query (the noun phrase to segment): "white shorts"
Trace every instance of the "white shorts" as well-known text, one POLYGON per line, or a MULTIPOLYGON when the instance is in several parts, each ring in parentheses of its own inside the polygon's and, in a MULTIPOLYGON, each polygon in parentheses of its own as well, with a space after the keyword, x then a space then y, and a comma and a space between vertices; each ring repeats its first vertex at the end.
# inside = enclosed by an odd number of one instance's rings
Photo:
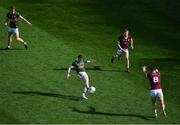
POLYGON ((9 27, 8 30, 8 32, 13 33, 18 33, 19 32, 18 28, 13 28, 9 27))
MULTIPOLYGON (((123 51, 121 49, 117 49, 116 55, 117 54, 119 56, 121 56, 123 51)), ((128 49, 125 49, 125 53, 127 57, 128 59, 129 57, 129 53, 128 49)))
POLYGON ((163 96, 163 94, 162 89, 153 89, 155 90, 150 90, 150 96, 153 97, 159 97, 163 96))
POLYGON ((86 72, 80 72, 76 75, 81 79, 83 78, 86 77, 84 78, 88 77, 88 76, 86 72))

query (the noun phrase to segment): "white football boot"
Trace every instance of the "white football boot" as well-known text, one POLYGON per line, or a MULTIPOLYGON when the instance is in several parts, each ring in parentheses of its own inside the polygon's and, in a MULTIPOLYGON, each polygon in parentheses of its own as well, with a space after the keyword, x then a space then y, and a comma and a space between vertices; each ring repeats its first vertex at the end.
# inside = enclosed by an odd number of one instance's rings
POLYGON ((81 96, 82 99, 87 99, 85 100, 89 99, 85 96, 85 93, 82 93, 81 96))

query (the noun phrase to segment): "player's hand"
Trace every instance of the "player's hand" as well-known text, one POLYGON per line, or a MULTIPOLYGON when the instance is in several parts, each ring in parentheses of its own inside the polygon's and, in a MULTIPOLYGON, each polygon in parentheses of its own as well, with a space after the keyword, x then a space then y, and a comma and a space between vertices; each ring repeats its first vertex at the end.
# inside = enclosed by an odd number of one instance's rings
POLYGON ((159 72, 158 69, 156 69, 154 70, 158 73, 159 72))
POLYGON ((29 22, 26 23, 30 26, 31 26, 33 25, 29 22))
POLYGON ((69 79, 70 78, 70 74, 67 74, 66 78, 69 79))
POLYGON ((3 24, 6 26, 9 24, 6 22, 3 24))
POLYGON ((134 48, 132 45, 131 47, 132 51, 134 48))
POLYGON ((143 66, 142 67, 143 72, 146 72, 147 68, 145 65, 143 66))
POLYGON ((92 64, 96 63, 96 60, 91 60, 91 64, 92 64))
POLYGON ((124 52, 126 52, 125 49, 120 49, 124 52))

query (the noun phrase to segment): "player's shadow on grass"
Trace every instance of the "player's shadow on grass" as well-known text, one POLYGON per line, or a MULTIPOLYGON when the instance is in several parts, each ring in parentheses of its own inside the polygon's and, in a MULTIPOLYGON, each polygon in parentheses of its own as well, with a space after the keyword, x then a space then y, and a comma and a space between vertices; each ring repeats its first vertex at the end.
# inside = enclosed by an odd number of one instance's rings
POLYGON ((93 107, 89 106, 89 108, 88 106, 89 110, 85 111, 80 110, 74 107, 74 108, 71 109, 75 112, 86 114, 90 114, 93 115, 91 114, 98 115, 112 116, 116 116, 119 117, 117 116, 124 117, 134 117, 146 120, 151 120, 148 118, 153 118, 151 116, 147 116, 134 114, 117 114, 113 113, 101 112, 95 111, 97 110, 93 107))
MULTIPOLYGON (((86 70, 102 71, 103 72, 103 71, 107 71, 107 72, 123 72, 123 71, 120 70, 112 70, 112 69, 103 69, 100 66, 95 66, 91 68, 86 68, 86 70)), ((68 68, 55 68, 52 70, 59 71, 59 70, 64 70, 64 71, 68 70, 68 68)), ((125 71, 124 72, 125 72, 125 71)))
POLYGON ((11 51, 20 50, 24 50, 26 49, 17 48, 13 48, 9 49, 5 48, 0 48, 1 51, 11 51))
POLYGON ((21 94, 31 96, 37 96, 35 95, 42 96, 46 96, 51 97, 60 98, 73 101, 80 101, 80 97, 73 96, 69 95, 65 95, 52 93, 44 92, 30 91, 15 91, 12 93, 17 94, 21 94))

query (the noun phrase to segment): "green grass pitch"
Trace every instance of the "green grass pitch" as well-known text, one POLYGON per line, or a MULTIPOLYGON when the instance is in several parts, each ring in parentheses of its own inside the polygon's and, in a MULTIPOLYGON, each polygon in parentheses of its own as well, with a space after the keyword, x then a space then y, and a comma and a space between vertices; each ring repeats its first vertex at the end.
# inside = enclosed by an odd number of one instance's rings
POLYGON ((180 87, 180 42, 180 18, 179 11, 180 1, 176 0, 172 1, 168 0, 96 0, 1 0, 0 5, 0 101, 0 123, 105 123, 113 124, 122 123, 180 123, 180 95, 179 91, 180 87), (151 118, 152 114, 151 107, 151 101, 149 95, 149 82, 144 76, 141 70, 143 64, 150 66, 153 65, 158 65, 161 72, 162 86, 164 94, 168 117, 166 120, 163 116, 160 107, 158 107, 159 118, 155 119, 151 118), (87 96, 90 98, 86 101, 79 101, 79 96, 82 90, 83 84, 76 76, 73 70, 71 79, 65 79, 66 69, 76 57, 80 53, 89 59, 96 59, 98 64, 88 65, 87 73, 90 75, 90 84, 96 87, 97 93, 87 96), (20 21, 20 34, 29 43, 29 50, 26 51, 22 45, 14 41, 12 45, 12 49, 7 51, 2 49, 6 47, 7 41, 7 28, 3 25, 9 5, 15 4, 20 13, 32 22, 33 26, 29 27, 24 22, 20 21), (124 28, 128 28, 131 32, 135 43, 135 49, 130 51, 131 73, 124 72, 124 61, 116 62, 112 65, 110 62, 111 55, 116 52, 116 41, 118 36, 124 28))

